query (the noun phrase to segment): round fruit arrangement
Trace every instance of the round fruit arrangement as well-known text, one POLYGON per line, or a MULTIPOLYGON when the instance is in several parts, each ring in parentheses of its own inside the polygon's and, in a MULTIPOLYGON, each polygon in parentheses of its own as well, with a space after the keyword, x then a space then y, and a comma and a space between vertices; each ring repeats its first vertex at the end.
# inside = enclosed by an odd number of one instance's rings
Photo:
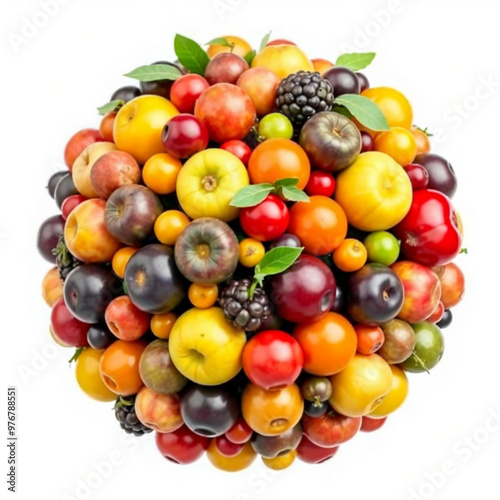
POLYGON ((188 37, 175 36, 176 61, 141 66, 127 75, 141 83, 115 90, 109 103, 98 109, 103 116, 98 129, 82 129, 69 139, 64 154, 67 170, 53 174, 47 186, 61 212, 43 222, 38 233, 38 249, 53 266, 43 280, 43 298, 51 308, 50 329, 53 339, 62 346, 76 348, 76 382, 94 400, 114 403, 115 416, 122 429, 139 437, 153 431, 159 452, 173 463, 189 464, 205 454, 216 468, 233 472, 249 466, 258 454, 271 469, 285 469, 296 459, 316 464, 334 456, 340 446, 361 431, 375 431, 406 401, 411 373, 429 372, 441 359, 444 347, 443 329, 452 322, 451 310, 463 297, 464 275, 452 260, 462 251, 463 225, 451 201, 458 183, 450 163, 431 151, 427 133, 413 125, 412 107, 401 91, 388 87, 372 87, 360 71, 372 61, 374 53, 343 54, 334 63, 307 57, 294 43, 264 39, 258 52, 238 36, 213 39, 206 50, 188 37))

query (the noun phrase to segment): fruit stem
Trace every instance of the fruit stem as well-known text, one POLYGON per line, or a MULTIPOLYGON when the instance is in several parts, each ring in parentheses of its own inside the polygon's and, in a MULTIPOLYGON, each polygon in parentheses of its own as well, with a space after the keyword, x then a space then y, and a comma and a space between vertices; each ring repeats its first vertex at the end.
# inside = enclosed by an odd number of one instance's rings
POLYGON ((215 176, 216 175, 210 174, 205 176, 202 180, 202 186, 205 191, 209 192, 213 192, 217 187, 217 180, 215 176))
POLYGON ((250 300, 252 299, 257 286, 259 285, 258 281, 254 278, 252 282, 251 286, 248 292, 248 297, 250 300))
POLYGON ((71 367, 72 362, 76 362, 81 353, 83 352, 85 348, 84 347, 80 347, 76 349, 73 355, 69 361, 68 361, 71 367))

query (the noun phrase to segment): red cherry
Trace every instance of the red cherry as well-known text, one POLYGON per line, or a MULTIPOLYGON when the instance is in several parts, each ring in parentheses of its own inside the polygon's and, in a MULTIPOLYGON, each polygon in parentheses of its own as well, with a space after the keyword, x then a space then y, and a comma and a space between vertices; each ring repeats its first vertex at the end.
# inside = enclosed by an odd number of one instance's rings
POLYGON ((335 190, 336 183, 334 178, 332 174, 322 171, 316 170, 311 173, 308 183, 305 188, 305 192, 310 196, 321 195, 331 197, 335 190))
POLYGON ((244 142, 240 140, 231 140, 221 144, 220 148, 229 152, 233 154, 239 158, 245 166, 247 166, 252 152, 249 146, 244 142))

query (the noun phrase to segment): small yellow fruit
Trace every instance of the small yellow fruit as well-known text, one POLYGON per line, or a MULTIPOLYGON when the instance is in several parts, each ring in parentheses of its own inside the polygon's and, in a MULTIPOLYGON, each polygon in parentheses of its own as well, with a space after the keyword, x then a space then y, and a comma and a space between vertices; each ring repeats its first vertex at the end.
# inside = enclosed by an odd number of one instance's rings
POLYGON ((245 267, 251 268, 256 266, 260 262, 264 256, 266 251, 264 245, 259 241, 252 238, 246 238, 239 243, 239 263, 245 267))

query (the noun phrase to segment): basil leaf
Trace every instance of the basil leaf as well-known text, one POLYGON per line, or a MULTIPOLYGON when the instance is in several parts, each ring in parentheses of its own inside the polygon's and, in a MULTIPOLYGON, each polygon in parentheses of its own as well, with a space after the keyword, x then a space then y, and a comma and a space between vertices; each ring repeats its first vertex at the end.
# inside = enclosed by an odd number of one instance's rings
POLYGON ((143 82, 146 82, 162 80, 175 80, 183 74, 178 69, 170 65, 164 64, 153 64, 151 65, 141 66, 124 75, 125 76, 136 79, 143 82))
POLYGON ((177 34, 174 40, 174 49, 180 63, 189 71, 203 76, 210 60, 208 55, 198 43, 184 36, 177 34))
POLYGON ((335 104, 343 106, 363 125, 372 130, 379 131, 390 130, 390 128, 385 117, 379 107, 372 101, 366 97, 354 94, 344 94, 335 99, 335 104))
POLYGON ((118 111, 125 103, 122 99, 117 99, 97 108, 98 111, 101 116, 105 115, 110 112, 118 111))
POLYGON ((348 68, 354 71, 358 71, 367 67, 373 60, 376 54, 373 52, 368 52, 366 53, 348 53, 340 55, 335 62, 335 66, 340 66, 348 68))
POLYGON ((243 188, 238 191, 231 201, 230 206, 239 207, 239 208, 250 207, 257 205, 263 201, 274 189, 274 185, 265 183, 261 184, 250 185, 243 188))

